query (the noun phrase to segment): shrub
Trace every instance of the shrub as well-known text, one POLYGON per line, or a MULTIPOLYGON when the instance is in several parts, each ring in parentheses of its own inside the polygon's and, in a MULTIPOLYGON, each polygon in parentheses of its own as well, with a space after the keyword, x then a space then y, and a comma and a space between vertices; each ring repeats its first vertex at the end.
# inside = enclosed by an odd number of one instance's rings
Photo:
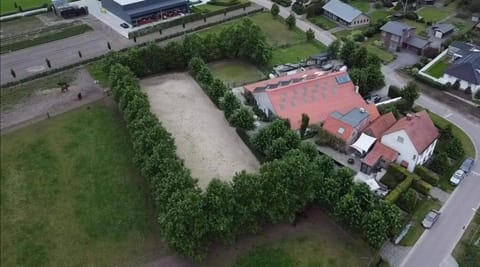
POLYGON ((400 97, 401 95, 401 89, 399 87, 392 85, 390 85, 388 91, 388 97, 393 98, 400 97))
POLYGON ((303 5, 297 2, 295 2, 292 6, 292 11, 299 15, 301 15, 305 13, 305 9, 303 5))
POLYGON ((423 55, 428 58, 432 59, 439 55, 439 50, 436 48, 429 47, 424 50, 423 55))
POLYGON ((284 7, 288 7, 292 5, 292 1, 290 0, 273 0, 272 2, 276 3, 284 7))
POLYGON ((406 19, 412 20, 416 21, 418 19, 418 15, 414 12, 412 11, 410 11, 406 13, 405 16, 406 19))
POLYGON ((434 153, 433 159, 430 166, 431 166, 432 170, 440 174, 442 174, 446 172, 449 168, 450 166, 447 153, 443 151, 438 152, 434 153))
POLYGON ((480 99, 480 89, 477 89, 477 90, 474 96, 476 99, 480 99))
POLYGON ((396 203, 403 209, 408 212, 412 212, 415 208, 417 204, 417 194, 415 190, 411 188, 410 188, 404 192, 397 201, 396 203))
POLYGON ((357 42, 363 42, 365 40, 365 36, 362 35, 364 34, 359 33, 361 34, 358 34, 354 35, 354 40, 357 42))
POLYGON ((454 90, 459 90, 460 86, 460 80, 457 79, 454 83, 451 88, 454 90))
POLYGON ((464 93, 467 94, 471 95, 472 93, 471 87, 469 85, 466 89, 465 87, 464 93))
POLYGON ((432 187, 431 185, 424 181, 420 179, 414 179, 412 183, 412 188, 416 190, 416 191, 425 195, 429 195, 430 191, 432 187))
POLYGON ((411 186, 414 179, 414 176, 410 175, 411 176, 407 176, 401 183, 397 185, 397 187, 393 190, 385 197, 385 201, 389 202, 390 203, 395 203, 401 195, 404 192, 411 186))
POLYGON ((414 172, 419 176, 426 182, 434 186, 438 185, 440 177, 439 176, 439 175, 434 172, 423 166, 420 165, 415 168, 414 172))
POLYGON ((376 9, 381 9, 382 8, 382 4, 379 2, 375 2, 374 7, 376 9))

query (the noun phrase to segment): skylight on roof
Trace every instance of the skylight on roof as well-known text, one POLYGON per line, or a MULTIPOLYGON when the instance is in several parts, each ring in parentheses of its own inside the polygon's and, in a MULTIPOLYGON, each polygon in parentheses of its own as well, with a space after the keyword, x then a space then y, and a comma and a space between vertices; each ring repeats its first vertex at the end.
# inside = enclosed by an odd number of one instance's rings
POLYGON ((350 77, 347 75, 344 75, 336 77, 337 84, 343 84, 351 81, 350 77))

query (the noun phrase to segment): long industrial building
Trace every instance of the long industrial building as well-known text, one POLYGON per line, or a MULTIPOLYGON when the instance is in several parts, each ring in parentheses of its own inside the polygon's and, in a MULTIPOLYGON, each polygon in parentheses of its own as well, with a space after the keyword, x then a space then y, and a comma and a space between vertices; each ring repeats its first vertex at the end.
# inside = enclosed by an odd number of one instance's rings
POLYGON ((133 26, 137 26, 151 22, 169 18, 175 16, 188 13, 189 9, 189 0, 101 0, 103 8, 114 14, 133 26))

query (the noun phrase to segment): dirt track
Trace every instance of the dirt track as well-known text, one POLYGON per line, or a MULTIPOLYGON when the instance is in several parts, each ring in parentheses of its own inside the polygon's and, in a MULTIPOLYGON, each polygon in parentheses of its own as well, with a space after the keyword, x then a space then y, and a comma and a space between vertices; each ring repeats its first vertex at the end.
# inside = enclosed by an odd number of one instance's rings
POLYGON ((146 92, 151 103, 151 108, 174 138, 179 157, 185 160, 185 164, 192 172, 193 177, 198 178, 200 187, 205 189, 212 178, 229 181, 235 173, 244 170, 251 172, 258 171, 259 163, 236 133, 234 128, 229 126, 222 112, 218 110, 194 80, 186 73, 175 73, 145 79, 141 81, 141 86, 146 92))

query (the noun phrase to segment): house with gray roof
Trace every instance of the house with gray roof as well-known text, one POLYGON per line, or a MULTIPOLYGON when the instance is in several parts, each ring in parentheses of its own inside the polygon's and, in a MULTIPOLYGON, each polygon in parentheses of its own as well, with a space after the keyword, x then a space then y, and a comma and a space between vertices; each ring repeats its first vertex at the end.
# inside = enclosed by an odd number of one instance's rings
POLYGON ((367 25, 371 22, 368 16, 364 14, 359 10, 345 3, 338 0, 331 0, 323 6, 324 14, 327 17, 346 26, 353 27, 367 25))
POLYGON ((480 51, 480 47, 477 46, 473 44, 459 41, 453 41, 448 48, 447 55, 454 59, 460 58, 464 56, 468 55, 473 52, 478 52, 480 51))
POLYGON ((444 84, 448 83, 453 84, 458 80, 460 84, 460 89, 465 89, 469 86, 474 95, 480 88, 480 51, 474 51, 462 57, 455 60, 452 65, 445 70, 444 74, 441 79, 441 82, 444 84))
POLYGON ((448 35, 453 33, 455 30, 456 29, 455 26, 450 23, 438 23, 440 24, 433 25, 432 28, 433 33, 434 37, 439 38, 443 38, 448 35))
POLYGON ((413 51, 419 54, 423 54, 423 50, 429 46, 429 41, 427 40, 416 37, 416 28, 412 26, 396 21, 390 21, 381 27, 381 40, 383 44, 388 50, 393 51, 398 51, 402 48, 408 49, 413 51))

